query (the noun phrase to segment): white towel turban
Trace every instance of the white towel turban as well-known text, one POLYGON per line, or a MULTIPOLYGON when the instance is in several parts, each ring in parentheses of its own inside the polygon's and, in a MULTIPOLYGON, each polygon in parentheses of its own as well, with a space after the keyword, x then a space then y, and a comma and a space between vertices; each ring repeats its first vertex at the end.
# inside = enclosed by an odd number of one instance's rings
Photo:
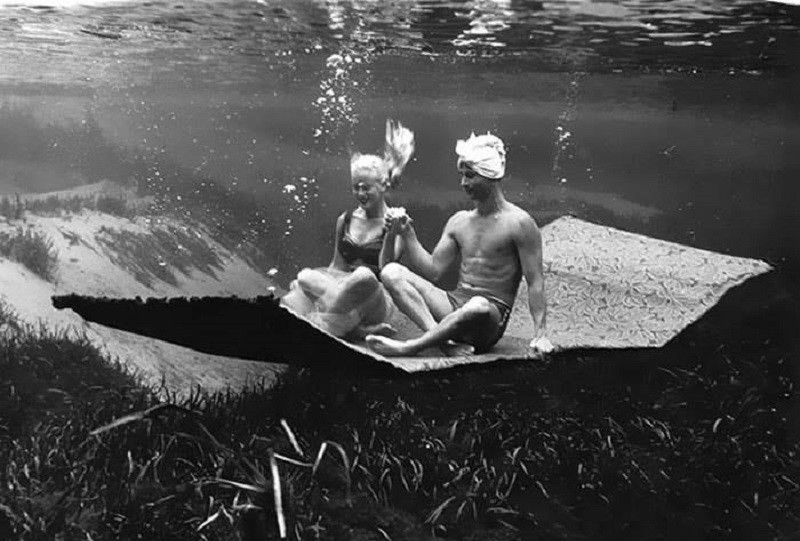
POLYGON ((463 163, 482 176, 492 179, 499 179, 504 176, 506 163, 504 143, 499 137, 489 134, 477 136, 473 133, 468 140, 458 140, 456 146, 456 152, 458 156, 459 164, 463 163))

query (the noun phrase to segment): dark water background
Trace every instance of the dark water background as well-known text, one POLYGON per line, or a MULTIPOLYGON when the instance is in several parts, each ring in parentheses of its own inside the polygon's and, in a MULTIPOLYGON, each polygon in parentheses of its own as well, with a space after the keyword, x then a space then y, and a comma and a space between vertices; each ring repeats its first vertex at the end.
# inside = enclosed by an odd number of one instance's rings
POLYGON ((350 150, 378 151, 386 117, 397 118, 416 132, 418 150, 394 199, 414 210, 430 247, 446 217, 464 201, 455 172, 454 143, 472 130, 499 134, 508 144, 507 193, 543 223, 566 214, 710 250, 764 259, 784 270, 795 286, 800 266, 800 187, 800 7, 762 1, 455 1, 282 1, 126 2, 62 7, 0 2, 0 193, 61 189, 104 179, 135 180, 163 196, 163 205, 184 208, 188 201, 221 201, 207 218, 235 223, 243 236, 256 239, 273 260, 284 286, 299 267, 329 262, 335 215, 353 205, 348 183, 350 150))

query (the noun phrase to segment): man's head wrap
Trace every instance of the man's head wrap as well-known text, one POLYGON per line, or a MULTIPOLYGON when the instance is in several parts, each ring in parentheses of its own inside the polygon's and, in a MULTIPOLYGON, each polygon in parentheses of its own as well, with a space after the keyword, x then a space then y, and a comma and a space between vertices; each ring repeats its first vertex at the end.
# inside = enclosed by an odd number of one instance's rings
POLYGON ((458 156, 458 163, 465 165, 477 173, 489 179, 501 179, 505 174, 505 167, 506 163, 504 142, 496 136, 488 134, 476 136, 473 132, 468 140, 458 140, 455 149, 458 156))

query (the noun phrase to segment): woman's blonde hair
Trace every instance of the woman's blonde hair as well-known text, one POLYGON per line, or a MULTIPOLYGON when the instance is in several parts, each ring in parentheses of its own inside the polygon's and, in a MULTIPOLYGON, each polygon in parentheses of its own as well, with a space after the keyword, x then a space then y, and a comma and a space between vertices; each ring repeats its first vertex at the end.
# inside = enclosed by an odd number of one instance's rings
POLYGON ((386 126, 385 144, 383 157, 373 154, 362 154, 358 152, 353 153, 351 157, 351 178, 358 176, 373 176, 377 178, 381 178, 387 187, 393 188, 399 185, 402 172, 415 150, 415 142, 414 133, 397 121, 387 119, 386 126))

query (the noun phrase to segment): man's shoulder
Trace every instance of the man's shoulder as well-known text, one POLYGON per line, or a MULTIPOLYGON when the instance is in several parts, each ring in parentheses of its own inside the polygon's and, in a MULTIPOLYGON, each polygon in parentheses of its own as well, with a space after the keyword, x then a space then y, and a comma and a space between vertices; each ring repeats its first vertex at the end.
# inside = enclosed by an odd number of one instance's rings
POLYGON ((537 242, 541 237, 541 233, 534 219, 529 212, 513 204, 507 211, 504 228, 509 236, 514 242, 519 243, 526 244, 530 242, 537 242))
POLYGON ((508 203, 508 206, 505 211, 505 214, 507 218, 517 224, 527 227, 536 227, 536 223, 532 215, 527 211, 513 203, 508 203))
POLYGON ((471 211, 469 210, 460 210, 452 214, 448 220, 448 224, 452 226, 452 225, 456 225, 464 223, 464 221, 468 219, 470 215, 471 211))

